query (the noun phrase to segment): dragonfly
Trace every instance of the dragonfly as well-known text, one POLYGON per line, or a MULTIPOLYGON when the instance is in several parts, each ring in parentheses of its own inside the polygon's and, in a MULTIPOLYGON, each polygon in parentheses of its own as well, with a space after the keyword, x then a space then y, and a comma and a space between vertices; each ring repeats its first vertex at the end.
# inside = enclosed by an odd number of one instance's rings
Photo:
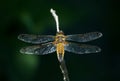
POLYGON ((31 46, 27 46, 20 49, 20 52, 24 54, 29 54, 44 55, 50 54, 56 51, 57 53, 57 57, 59 62, 63 61, 64 57, 65 51, 70 52, 73 54, 75 53, 76 54, 84 54, 97 53, 101 51, 101 49, 97 46, 90 45, 84 44, 80 44, 78 43, 83 43, 87 42, 100 38, 102 35, 102 33, 98 32, 92 32, 81 34, 65 35, 63 31, 58 31, 60 32, 57 32, 55 36, 53 35, 40 35, 24 34, 20 34, 18 37, 18 39, 27 43, 35 44, 31 46))

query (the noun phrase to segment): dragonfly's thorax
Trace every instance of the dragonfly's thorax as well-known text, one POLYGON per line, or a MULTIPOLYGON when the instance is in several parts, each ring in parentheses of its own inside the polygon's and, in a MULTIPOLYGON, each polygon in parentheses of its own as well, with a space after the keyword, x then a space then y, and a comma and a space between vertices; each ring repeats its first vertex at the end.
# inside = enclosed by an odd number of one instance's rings
POLYGON ((65 41, 65 36, 63 35, 57 35, 55 39, 56 43, 64 43, 65 41))

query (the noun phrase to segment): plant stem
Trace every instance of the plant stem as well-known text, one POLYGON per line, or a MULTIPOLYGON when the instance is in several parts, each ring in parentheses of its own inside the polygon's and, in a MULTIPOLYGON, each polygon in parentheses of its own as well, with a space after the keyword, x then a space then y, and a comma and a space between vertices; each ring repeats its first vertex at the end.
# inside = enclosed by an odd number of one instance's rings
POLYGON ((67 68, 64 60, 60 62, 60 68, 62 72, 63 76, 63 80, 66 81, 70 81, 69 78, 67 68))
POLYGON ((53 17, 54 17, 56 23, 57 31, 57 32, 61 31, 59 29, 59 22, 57 14, 56 15, 55 9, 54 11, 51 7, 50 12, 51 12, 53 17))

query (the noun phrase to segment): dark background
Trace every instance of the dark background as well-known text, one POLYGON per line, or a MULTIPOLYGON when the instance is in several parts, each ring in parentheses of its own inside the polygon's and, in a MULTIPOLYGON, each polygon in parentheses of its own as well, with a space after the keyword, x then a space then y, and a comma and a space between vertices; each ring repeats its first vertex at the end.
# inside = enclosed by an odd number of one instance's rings
POLYGON ((5 0, 1 0, 0 3, 0 81, 63 81, 63 77, 60 70, 59 65, 57 58, 56 53, 51 54, 43 56, 27 55, 20 54, 19 50, 23 47, 31 45, 23 42, 17 39, 18 35, 23 33, 32 34, 48 34, 55 35, 56 33, 56 27, 55 22, 50 12, 50 8, 51 8, 55 9, 59 17, 60 29, 62 29, 63 30, 65 34, 74 34, 98 31, 103 33, 103 37, 97 40, 90 42, 86 44, 92 44, 101 47, 102 51, 102 52, 96 54, 80 55, 75 54, 66 52, 65 54, 65 58, 68 70, 69 71, 70 81, 120 81, 119 76, 120 78, 120 64, 119 57, 120 59, 119 50, 119 33, 118 35, 119 27, 119 20, 120 18, 118 12, 119 8, 118 5, 119 3, 115 0, 73 0, 75 1, 69 0, 5 0))

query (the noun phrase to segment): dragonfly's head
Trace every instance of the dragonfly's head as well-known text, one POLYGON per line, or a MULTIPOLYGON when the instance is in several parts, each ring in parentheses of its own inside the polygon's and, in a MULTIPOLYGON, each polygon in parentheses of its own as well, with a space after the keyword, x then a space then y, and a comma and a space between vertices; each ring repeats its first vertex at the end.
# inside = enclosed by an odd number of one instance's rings
POLYGON ((61 35, 59 34, 64 35, 64 33, 61 29, 58 33, 57 31, 57 36, 58 34, 61 35))

